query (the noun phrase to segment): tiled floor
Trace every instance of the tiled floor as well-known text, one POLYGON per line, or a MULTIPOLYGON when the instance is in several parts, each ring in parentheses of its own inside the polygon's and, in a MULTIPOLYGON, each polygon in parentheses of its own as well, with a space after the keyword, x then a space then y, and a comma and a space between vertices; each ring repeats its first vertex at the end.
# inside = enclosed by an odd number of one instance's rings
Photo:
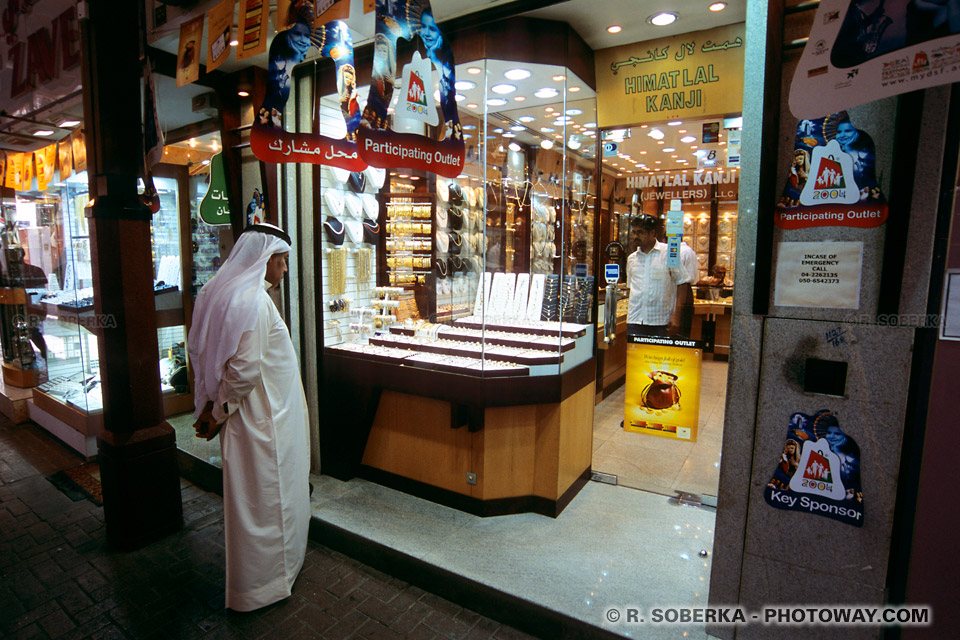
POLYGON ((225 638, 524 638, 528 636, 312 542, 291 598, 253 613, 237 614, 224 610, 224 562, 222 501, 218 496, 181 482, 185 526, 181 531, 134 552, 116 552, 106 549, 102 508, 87 500, 72 501, 46 480, 44 476, 82 463, 81 459, 33 424, 13 425, 0 420, 0 638, 22 639, 225 638))
POLYGON ((594 428, 593 470, 617 475, 619 485, 642 489, 666 495, 674 495, 679 491, 702 495, 717 496, 727 372, 727 362, 707 360, 703 362, 698 440, 694 443, 625 431, 619 426, 624 418, 625 387, 621 387, 595 408, 594 428))

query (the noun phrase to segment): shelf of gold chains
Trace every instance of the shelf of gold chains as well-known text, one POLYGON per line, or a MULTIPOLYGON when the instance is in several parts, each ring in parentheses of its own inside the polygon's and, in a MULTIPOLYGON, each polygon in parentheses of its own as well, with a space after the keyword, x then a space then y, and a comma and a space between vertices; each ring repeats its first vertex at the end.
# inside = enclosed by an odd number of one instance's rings
POLYGON ((387 194, 386 213, 385 261, 387 281, 391 286, 410 287, 425 283, 426 275, 430 274, 433 248, 432 232, 433 198, 431 194, 399 191, 406 185, 391 183, 392 192, 387 194))

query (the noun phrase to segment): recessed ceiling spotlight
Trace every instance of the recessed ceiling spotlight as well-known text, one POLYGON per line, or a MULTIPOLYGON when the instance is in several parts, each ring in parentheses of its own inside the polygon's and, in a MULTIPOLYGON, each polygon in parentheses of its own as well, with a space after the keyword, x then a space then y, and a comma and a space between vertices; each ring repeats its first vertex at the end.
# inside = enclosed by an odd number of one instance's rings
POLYGON ((608 33, 614 34, 618 33, 622 30, 621 26, 617 25, 612 25, 607 28, 608 33))
POLYGON ((522 80, 530 77, 531 73, 529 70, 521 68, 514 68, 504 72, 504 76, 508 79, 516 81, 522 80))
POLYGON ((191 148, 195 148, 197 146, 197 142, 195 138, 191 138, 188 143, 191 148))
POLYGON ((551 127, 542 127, 541 126, 540 131, 544 133, 552 133, 556 130, 555 129, 551 127))
POLYGON ((558 119, 552 122, 553 125, 562 127, 566 125, 566 121, 562 119, 558 119))
POLYGON ((502 106, 506 104, 506 100, 501 98, 493 98, 487 100, 486 103, 489 106, 502 106))
POLYGON ((552 107, 546 107, 545 110, 545 112, 550 113, 554 111, 554 108, 552 107))
POLYGON ((656 128, 652 128, 647 134, 648 136, 657 140, 662 140, 664 137, 664 133, 656 128))
POLYGON ((717 12, 721 11, 726 8, 727 4, 724 2, 716 2, 708 6, 710 11, 717 12))
POLYGON ((535 121, 536 118, 532 116, 526 115, 518 117, 518 121, 526 123, 535 121))
POLYGON ((455 88, 460 91, 465 91, 473 89, 476 87, 476 83, 466 80, 458 80, 455 84, 455 88))
POLYGON ((33 131, 33 135, 40 137, 45 137, 53 135, 54 131, 49 129, 41 129, 33 131))
POLYGON ((526 97, 521 95, 517 95, 519 96, 516 96, 512 99, 516 102, 522 102, 526 100, 526 97))
POLYGON ((58 126, 62 128, 68 128, 76 126, 80 124, 79 120, 70 119, 60 122, 58 126))
POLYGON ((468 108, 473 109, 477 109, 478 107, 479 106, 475 103, 469 103, 465 106, 468 108))
POLYGON ((463 95, 458 93, 456 94, 455 95, 455 101, 458 102, 464 101, 467 98, 463 95))
POLYGON ((556 82, 561 82, 565 80, 566 79, 565 75, 559 74, 552 76, 552 80, 556 82))
POLYGON ((588 122, 590 123, 586 123, 583 125, 587 128, 594 128, 598 125, 597 124, 596 122, 588 122))
POLYGON ((678 14, 671 12, 662 12, 651 16, 646 20, 651 24, 658 26, 666 26, 672 24, 678 19, 678 14))
POLYGON ((470 67, 466 69, 468 73, 473 75, 477 75, 481 73, 482 73, 482 69, 478 67, 470 67))
POLYGON ((496 128, 492 130, 495 133, 499 133, 497 134, 503 133, 504 129, 500 128, 496 128))
POLYGON ((549 87, 544 87, 535 92, 535 96, 542 99, 547 99, 556 97, 560 94, 556 89, 549 87))
POLYGON ((680 138, 681 142, 688 143, 688 144, 693 142, 696 141, 696 137, 691 135, 690 135, 680 138))
POLYGON ((518 89, 515 85, 504 83, 491 86, 491 91, 501 95, 506 95, 514 92, 518 89))
POLYGON ((515 138, 516 136, 516 134, 511 132, 505 132, 503 135, 503 137, 508 138, 515 138))
POLYGON ((509 128, 513 131, 523 131, 527 128, 521 125, 514 125, 509 128))
POLYGON ((237 39, 234 39, 229 42, 229 46, 234 47, 238 46, 239 42, 237 39))
POLYGON ((581 89, 581 87, 577 86, 572 86, 574 87, 569 87, 568 90, 570 92, 579 92, 581 89))
POLYGON ((248 91, 242 90, 238 90, 237 94, 238 94, 239 97, 249 97, 250 93, 248 91))
POLYGON ((672 147, 665 147, 661 149, 664 152, 672 152, 676 151, 676 149, 672 147))
POLYGON ((583 113, 581 109, 573 108, 575 109, 569 109, 565 111, 566 116, 571 116, 580 115, 583 113))
POLYGON ((554 146, 554 142, 548 139, 544 139, 540 144, 541 148, 549 150, 554 146))
POLYGON ((520 145, 514 142, 511 142, 508 146, 509 149, 513 151, 518 152, 522 149, 520 145))
POLYGON ((465 131, 474 130, 477 128, 476 125, 468 124, 462 126, 462 130, 467 130, 465 131))

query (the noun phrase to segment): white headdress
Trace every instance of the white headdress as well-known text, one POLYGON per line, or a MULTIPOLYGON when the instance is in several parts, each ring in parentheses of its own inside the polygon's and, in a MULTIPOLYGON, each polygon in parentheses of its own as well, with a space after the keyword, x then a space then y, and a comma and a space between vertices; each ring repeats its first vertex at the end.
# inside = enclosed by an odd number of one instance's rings
POLYGON ((255 329, 258 311, 257 297, 264 287, 267 262, 271 256, 291 250, 290 237, 276 226, 261 223, 245 229, 231 251, 229 256, 211 280, 203 287, 196 300, 188 339, 189 353, 195 371, 195 416, 199 416, 208 401, 216 402, 219 385, 226 363, 237 351, 243 333, 255 329))

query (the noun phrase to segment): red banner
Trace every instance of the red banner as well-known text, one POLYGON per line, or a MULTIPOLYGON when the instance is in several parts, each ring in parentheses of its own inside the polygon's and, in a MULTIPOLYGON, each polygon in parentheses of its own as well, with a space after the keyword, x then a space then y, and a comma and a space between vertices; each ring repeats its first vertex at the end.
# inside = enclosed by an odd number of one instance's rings
POLYGON ((837 226, 867 228, 879 227, 886 222, 888 214, 888 205, 884 203, 877 203, 871 206, 862 204, 852 205, 835 204, 809 207, 777 208, 775 212, 775 223, 777 227, 784 229, 795 229, 830 226, 837 226))
POLYGON ((453 179, 461 174, 464 166, 464 141, 451 138, 443 141, 434 140, 415 134, 402 134, 387 130, 374 130, 361 125, 357 132, 359 154, 368 165, 383 168, 399 168, 420 169, 453 179))
POLYGON ((368 166, 358 152, 357 144, 345 139, 336 139, 318 134, 300 133, 290 133, 275 127, 267 127, 256 123, 252 128, 250 138, 251 149, 256 157, 264 162, 281 163, 304 163, 328 165, 354 171, 362 171, 368 166))

